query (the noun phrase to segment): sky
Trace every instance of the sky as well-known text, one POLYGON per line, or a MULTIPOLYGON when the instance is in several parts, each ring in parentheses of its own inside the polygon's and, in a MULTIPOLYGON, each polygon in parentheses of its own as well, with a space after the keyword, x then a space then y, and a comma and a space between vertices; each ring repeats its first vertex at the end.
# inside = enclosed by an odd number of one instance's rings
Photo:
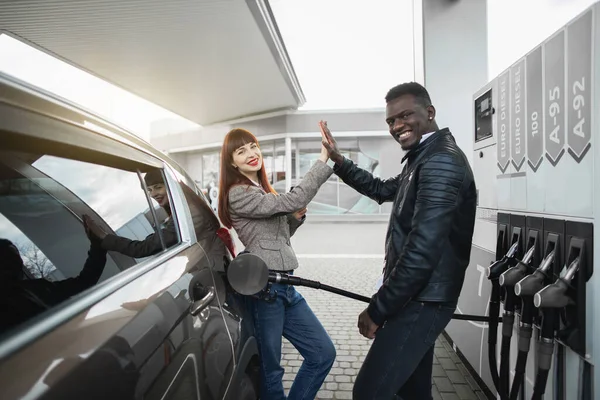
POLYGON ((491 80, 517 61, 588 7, 598 0, 488 0, 488 78, 491 80))
MULTIPOLYGON (((391 86, 413 79, 413 39, 412 0, 269 0, 295 70, 307 100, 303 110, 383 107, 383 96, 391 86)), ((150 139, 150 125, 157 120, 177 119, 180 130, 195 128, 197 125, 141 98, 4 35, 0 35, 0 70, 48 90, 77 103, 111 120, 145 139, 150 139)), ((488 43, 489 77, 493 78, 595 0, 488 0, 488 43), (534 20, 536 29, 531 29, 534 20)))
POLYGON ((413 23, 412 0, 375 0, 363 1, 341 0, 269 0, 290 57, 307 99, 304 109, 379 108, 385 106, 384 97, 388 89, 400 83, 413 80, 413 23))

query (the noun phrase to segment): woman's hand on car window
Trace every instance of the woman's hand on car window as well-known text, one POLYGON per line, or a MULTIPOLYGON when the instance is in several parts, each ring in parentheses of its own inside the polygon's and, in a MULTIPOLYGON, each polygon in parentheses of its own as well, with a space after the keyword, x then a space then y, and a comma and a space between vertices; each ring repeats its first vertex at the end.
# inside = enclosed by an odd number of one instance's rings
POLYGON ((96 223, 89 215, 85 214, 83 216, 83 220, 84 226, 86 230, 86 235, 87 233, 89 238, 90 234, 96 237, 100 240, 105 239, 103 238, 107 235, 105 231, 99 226, 96 223))

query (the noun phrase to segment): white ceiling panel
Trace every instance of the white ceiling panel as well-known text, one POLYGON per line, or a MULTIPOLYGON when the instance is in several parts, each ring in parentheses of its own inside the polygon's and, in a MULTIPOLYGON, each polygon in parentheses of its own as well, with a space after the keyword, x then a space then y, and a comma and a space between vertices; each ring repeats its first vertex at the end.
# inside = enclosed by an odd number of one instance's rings
POLYGON ((283 109, 294 109, 304 104, 304 97, 268 4, 265 0, 3 0, 0 3, 0 30, 201 125, 283 109))

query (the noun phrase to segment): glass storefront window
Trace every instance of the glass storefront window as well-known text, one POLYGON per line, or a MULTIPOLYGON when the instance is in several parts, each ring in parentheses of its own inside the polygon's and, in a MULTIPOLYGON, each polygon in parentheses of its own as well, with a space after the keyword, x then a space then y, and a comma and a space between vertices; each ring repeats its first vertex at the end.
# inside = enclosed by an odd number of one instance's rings
POLYGON ((267 176, 270 182, 273 186, 273 181, 274 159, 273 155, 274 153, 274 147, 272 141, 267 141, 263 142, 260 142, 260 147, 263 158, 267 176))
POLYGON ((216 152, 213 152, 202 154, 202 178, 200 186, 206 195, 212 208, 216 212, 218 208, 218 192, 220 168, 220 151, 216 152))
MULTIPOLYGON (((265 141, 261 141, 261 149, 267 174, 269 181, 278 193, 286 193, 286 175, 291 174, 291 183, 294 187, 318 159, 321 149, 321 142, 317 137, 307 139, 292 139, 291 160, 291 165, 286 165, 285 139, 265 141)), ((311 214, 332 215, 357 214, 379 214, 384 213, 378 204, 370 199, 363 196, 345 184, 334 173, 321 188, 308 207, 311 214)), ((360 167, 370 172, 376 176, 380 176, 381 168, 380 154, 386 143, 384 138, 360 137, 342 138, 337 140, 338 146, 344 156, 350 159, 360 167)), ((212 151, 201 154, 202 160, 202 188, 216 195, 219 181, 219 152, 212 151)))
MULTIPOLYGON (((330 215, 353 214, 381 214, 381 208, 377 203, 361 195, 341 181, 336 175, 332 175, 328 181, 323 185, 309 207, 311 213, 330 215)), ((376 158, 361 151, 361 145, 363 141, 367 141, 370 149, 383 145, 380 139, 374 138, 359 139, 355 138, 343 138, 337 140, 338 147, 344 156, 350 159, 360 167, 378 176, 378 168, 379 162, 376 158)), ((298 173, 293 182, 301 179, 319 157, 321 146, 320 140, 316 139, 296 140, 292 142, 292 149, 296 149, 298 173)))
POLYGON ((202 153, 202 189, 209 189, 214 186, 218 186, 219 181, 220 159, 220 152, 202 153))
POLYGON ((282 185, 285 190, 285 184, 287 169, 286 171, 285 140, 279 140, 274 142, 274 148, 273 171, 273 184, 278 186, 282 185))

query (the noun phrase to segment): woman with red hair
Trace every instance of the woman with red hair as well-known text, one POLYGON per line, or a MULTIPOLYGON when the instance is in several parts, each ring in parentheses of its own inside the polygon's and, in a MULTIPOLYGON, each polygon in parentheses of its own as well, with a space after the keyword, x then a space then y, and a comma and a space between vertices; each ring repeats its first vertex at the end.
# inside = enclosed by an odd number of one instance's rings
MULTIPOLYGON (((246 250, 261 257, 270 270, 292 274, 298 266, 298 261, 290 243, 290 238, 305 219, 306 207, 334 171, 327 165, 328 154, 323 146, 320 156, 299 184, 288 193, 278 195, 268 181, 258 141, 254 135, 243 129, 233 129, 226 135, 221 152, 220 182, 218 207, 221 220, 226 227, 235 229, 246 250)), ((274 283, 268 293, 261 296, 247 297, 248 307, 253 317, 255 334, 258 343, 261 365, 261 400, 275 400, 286 399, 282 382, 284 370, 281 364, 282 335, 292 343, 304 359, 288 395, 288 399, 314 399, 331 368, 335 358, 335 348, 329 336, 302 296, 292 286, 274 283)))

